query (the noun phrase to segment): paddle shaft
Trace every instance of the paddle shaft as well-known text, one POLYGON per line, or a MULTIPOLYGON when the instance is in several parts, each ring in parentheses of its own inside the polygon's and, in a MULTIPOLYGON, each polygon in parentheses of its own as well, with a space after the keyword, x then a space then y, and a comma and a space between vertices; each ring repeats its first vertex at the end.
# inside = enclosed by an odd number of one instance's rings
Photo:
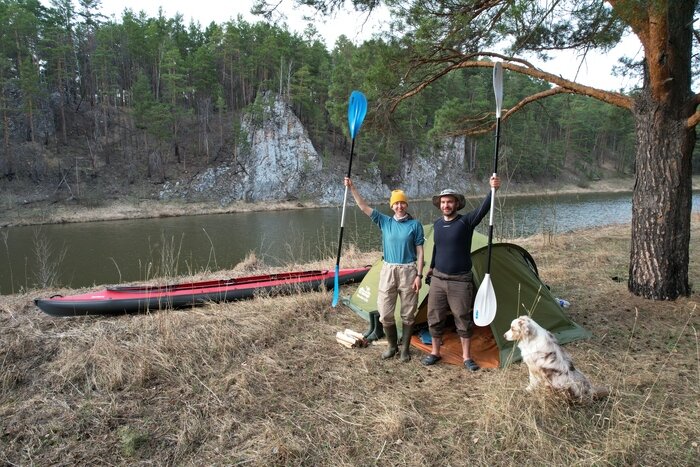
MULTIPOLYGON (((493 222, 495 198, 495 190, 492 186, 491 191, 491 201, 488 237, 487 268, 487 273, 490 274, 492 242, 493 236, 493 222)), ((493 171, 493 176, 497 176, 498 154, 500 135, 500 115, 497 119, 496 126, 495 153, 493 171)))
MULTIPOLYGON (((337 254, 336 267, 339 266, 341 255, 342 245, 342 241, 344 228, 344 224, 346 208, 346 204, 348 192, 348 188, 346 185, 344 193, 343 205, 341 217, 341 221, 339 234, 338 247, 337 254)), ((353 137, 351 141, 351 146, 350 159, 348 168, 347 177, 350 178, 351 174, 351 170, 354 152, 355 139, 353 137)))

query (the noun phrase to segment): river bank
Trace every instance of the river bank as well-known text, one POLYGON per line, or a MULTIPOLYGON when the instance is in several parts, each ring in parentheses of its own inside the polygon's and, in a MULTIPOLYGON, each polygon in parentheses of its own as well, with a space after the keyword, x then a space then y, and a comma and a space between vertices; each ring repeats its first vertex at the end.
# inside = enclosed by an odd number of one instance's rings
MULTIPOLYGON (((221 214, 260 211, 276 211, 327 207, 311 201, 273 201, 262 203, 252 203, 236 202, 223 206, 213 202, 193 202, 163 201, 141 198, 103 201, 98 203, 83 203, 73 200, 59 202, 46 200, 22 201, 0 205, 0 228, 31 225, 90 222, 97 221, 172 217, 206 214, 221 214)), ((569 185, 558 185, 547 187, 536 184, 505 184, 499 192, 499 196, 511 197, 542 196, 560 194, 586 194, 632 192, 634 178, 617 178, 590 182, 587 186, 569 185)), ((693 190, 700 190, 700 176, 694 176, 693 181, 693 190)))

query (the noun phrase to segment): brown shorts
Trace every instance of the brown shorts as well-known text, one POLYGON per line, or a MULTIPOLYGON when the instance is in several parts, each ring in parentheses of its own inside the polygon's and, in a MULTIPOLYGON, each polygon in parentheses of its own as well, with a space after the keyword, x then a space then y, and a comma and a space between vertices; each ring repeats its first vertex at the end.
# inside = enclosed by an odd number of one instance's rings
POLYGON ((460 337, 467 338, 472 337, 474 324, 472 316, 473 308, 473 293, 474 287, 471 273, 462 275, 449 275, 441 273, 434 268, 429 291, 427 319, 431 336, 439 338, 443 335, 446 320, 450 312, 453 316, 457 333, 460 337))

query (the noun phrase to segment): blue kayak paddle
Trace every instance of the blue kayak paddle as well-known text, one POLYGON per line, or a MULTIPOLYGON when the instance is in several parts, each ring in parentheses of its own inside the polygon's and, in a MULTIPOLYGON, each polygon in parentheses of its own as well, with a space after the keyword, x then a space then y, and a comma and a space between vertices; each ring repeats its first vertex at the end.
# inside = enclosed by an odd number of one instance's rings
MULTIPOLYGON (((350 157, 347 175, 348 179, 351 175, 351 170, 354 151, 355 139, 364 120, 367 110, 367 100, 362 92, 356 90, 351 92, 348 108, 348 119, 349 131, 351 138, 351 146, 350 157)), ((337 258, 335 267, 334 288, 334 292, 332 306, 336 307, 339 300, 339 268, 341 253, 342 243, 348 187, 346 185, 344 195, 338 245, 337 258)))

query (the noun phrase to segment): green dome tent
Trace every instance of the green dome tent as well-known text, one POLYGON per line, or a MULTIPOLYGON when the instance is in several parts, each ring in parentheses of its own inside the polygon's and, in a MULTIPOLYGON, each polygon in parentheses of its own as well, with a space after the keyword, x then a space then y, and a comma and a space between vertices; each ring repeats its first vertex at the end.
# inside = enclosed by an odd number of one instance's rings
MULTIPOLYGON (((590 333, 567 317, 557 301, 540 279, 535 262, 529 253, 522 247, 509 243, 492 243, 491 278, 497 300, 497 312, 494 320, 488 328, 477 328, 472 343, 472 353, 476 361, 483 367, 505 367, 508 363, 521 359, 515 343, 504 340, 503 334, 509 329, 512 319, 527 313, 542 326, 552 332, 561 344, 590 337, 590 333)), ((381 337, 381 325, 378 320, 377 301, 377 288, 383 260, 379 260, 370 270, 351 297, 343 301, 353 311, 371 323, 370 333, 374 327, 380 328, 372 338, 381 337)), ((472 243, 472 253, 475 294, 484 277, 487 260, 487 237, 475 231, 472 243)), ((416 325, 427 324, 427 299, 429 286, 424 283, 419 293, 419 307, 416 325)), ((425 262, 427 270, 431 260, 433 245, 433 225, 425 226, 425 262)), ((421 346, 418 336, 413 336, 411 343, 429 352, 430 346, 421 346)), ((395 314, 397 325, 402 328, 398 302, 395 314)), ((447 334, 444 339, 443 358, 449 340, 447 334)), ((461 350, 455 350, 458 354, 456 363, 461 364, 461 350)), ((460 343, 455 334, 451 342, 460 343)))

